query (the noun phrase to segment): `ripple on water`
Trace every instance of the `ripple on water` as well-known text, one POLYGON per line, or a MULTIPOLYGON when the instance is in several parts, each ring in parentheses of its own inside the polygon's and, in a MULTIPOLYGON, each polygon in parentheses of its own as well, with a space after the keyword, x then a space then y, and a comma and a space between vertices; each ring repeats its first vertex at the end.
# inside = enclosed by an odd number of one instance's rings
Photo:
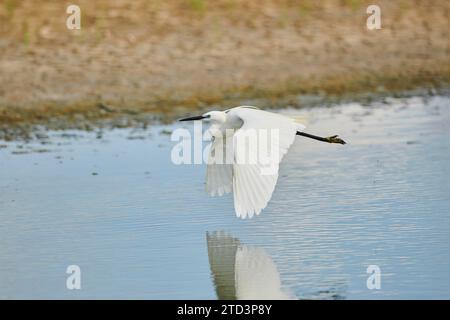
MULTIPOLYGON (((309 133, 338 134, 349 142, 345 147, 322 144, 299 136, 281 166, 279 181, 271 202, 259 217, 243 221, 235 217, 230 195, 220 198, 208 198, 204 190, 204 166, 175 166, 170 161, 171 143, 169 135, 179 124, 136 130, 125 129, 101 132, 101 140, 96 133, 68 132, 47 132, 45 148, 38 141, 29 143, 5 142, 0 143, 0 297, 29 298, 72 298, 74 293, 64 289, 66 265, 79 264, 83 271, 84 288, 76 297, 99 298, 215 298, 218 292, 214 286, 222 271, 210 268, 206 232, 222 231, 240 243, 239 259, 258 259, 271 279, 279 279, 274 295, 308 299, 377 298, 450 298, 450 279, 447 274, 450 261, 450 168, 450 113, 448 97, 387 99, 385 104, 376 103, 366 106, 354 103, 333 107, 278 111, 306 119, 309 133), (367 265, 377 264, 382 272, 382 291, 367 290, 367 265), (32 152, 41 148, 50 152, 32 152), (25 154, 12 154, 22 149, 25 154)), ((257 279, 240 276, 239 282, 225 283, 231 288, 246 285, 249 293, 258 288, 257 279)), ((228 244, 216 241, 217 250, 228 244)), ((237 257, 233 251, 227 265, 237 257)), ((232 269, 242 275, 245 269, 232 269)))

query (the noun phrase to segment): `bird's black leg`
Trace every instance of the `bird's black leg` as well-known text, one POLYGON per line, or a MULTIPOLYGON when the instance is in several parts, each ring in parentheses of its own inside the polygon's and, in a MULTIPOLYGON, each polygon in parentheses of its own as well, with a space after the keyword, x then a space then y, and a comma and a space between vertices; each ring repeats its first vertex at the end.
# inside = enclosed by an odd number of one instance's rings
POLYGON ((321 137, 313 135, 303 132, 297 131, 297 133, 295 134, 306 137, 320 141, 331 143, 345 144, 347 143, 336 135, 328 137, 321 137))

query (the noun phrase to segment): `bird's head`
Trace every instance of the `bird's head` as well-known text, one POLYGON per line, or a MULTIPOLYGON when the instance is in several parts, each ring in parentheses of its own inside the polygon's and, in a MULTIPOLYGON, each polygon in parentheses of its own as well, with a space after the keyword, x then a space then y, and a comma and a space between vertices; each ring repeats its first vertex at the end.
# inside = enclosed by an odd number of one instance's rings
POLYGON ((180 119, 179 121, 185 121, 204 120, 208 120, 212 122, 213 123, 222 123, 226 122, 226 118, 227 116, 225 112, 219 111, 211 111, 199 116, 197 116, 180 119))

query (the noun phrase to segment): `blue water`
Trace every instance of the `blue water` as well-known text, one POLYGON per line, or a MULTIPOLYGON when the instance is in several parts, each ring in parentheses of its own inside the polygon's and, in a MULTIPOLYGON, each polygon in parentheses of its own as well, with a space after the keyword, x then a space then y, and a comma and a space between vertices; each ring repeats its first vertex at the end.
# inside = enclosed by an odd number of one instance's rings
POLYGON ((216 299, 224 289, 217 287, 223 273, 226 290, 236 297, 238 288, 249 287, 247 298, 257 291, 266 274, 280 281, 280 290, 293 299, 409 299, 450 298, 450 97, 438 96, 430 98, 389 99, 366 106, 354 103, 330 107, 277 111, 304 119, 309 133, 321 135, 338 134, 348 142, 346 146, 325 144, 299 136, 283 162, 277 186, 269 206, 258 216, 250 220, 242 220, 235 217, 231 195, 211 199, 204 191, 205 165, 174 165, 169 157, 174 144, 164 130, 172 130, 180 125, 155 126, 144 129, 120 129, 104 132, 99 140, 95 132, 51 132, 47 143, 0 142, 0 280, 0 298, 59 298, 216 299), (81 270, 81 290, 66 289, 66 267, 77 264, 81 270), (368 265, 377 265, 380 269, 381 288, 369 290, 366 285, 368 265), (235 261, 238 255, 248 260, 260 258, 248 271, 253 277, 235 279, 236 274, 245 274, 235 261), (206 242, 210 235, 223 234, 211 245, 206 242), (210 261, 219 261, 216 268, 210 266, 210 261), (237 243, 230 252, 230 239, 237 243), (228 254, 219 254, 223 248, 228 254))

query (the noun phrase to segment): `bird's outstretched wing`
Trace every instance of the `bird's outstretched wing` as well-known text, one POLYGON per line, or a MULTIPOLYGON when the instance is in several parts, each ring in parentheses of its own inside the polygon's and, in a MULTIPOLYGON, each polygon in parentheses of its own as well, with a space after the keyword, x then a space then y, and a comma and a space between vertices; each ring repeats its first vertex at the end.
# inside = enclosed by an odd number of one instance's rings
POLYGON ((235 211, 237 216, 242 218, 251 217, 255 214, 259 214, 266 206, 272 195, 278 178, 278 170, 280 162, 294 141, 297 130, 303 130, 304 126, 298 123, 293 119, 277 114, 261 110, 245 108, 236 108, 230 111, 230 116, 238 117, 243 123, 241 127, 235 132, 234 137, 233 149, 235 160, 233 167, 233 191, 235 211), (248 145, 243 147, 243 141, 249 141, 247 137, 251 136, 252 131, 256 133, 258 144, 256 148, 248 145), (257 162, 245 161, 241 161, 246 159, 250 160, 250 153, 259 153, 256 156, 257 162), (266 158, 265 151, 272 155, 266 158), (265 139, 260 138, 266 135, 265 139), (261 150, 264 146, 266 150, 261 150))
POLYGON ((210 157, 206 172, 206 190, 209 195, 214 196, 221 196, 226 193, 230 193, 232 189, 232 184, 233 164, 231 163, 227 164, 225 160, 226 160, 226 153, 227 151, 225 139, 221 137, 215 137, 211 144, 211 148, 209 153, 210 157), (221 164, 211 160, 211 158, 218 155, 219 153, 222 158, 221 164))

